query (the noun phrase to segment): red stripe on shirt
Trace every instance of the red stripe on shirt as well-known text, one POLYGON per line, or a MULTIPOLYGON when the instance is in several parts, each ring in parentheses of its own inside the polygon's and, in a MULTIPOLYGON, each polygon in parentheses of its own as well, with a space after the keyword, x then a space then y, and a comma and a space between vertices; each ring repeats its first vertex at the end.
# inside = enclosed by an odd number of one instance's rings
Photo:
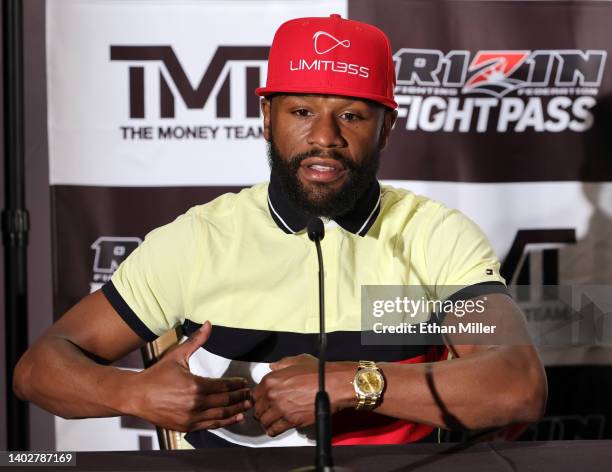
MULTIPOLYGON (((332 417, 332 428, 333 434, 332 445, 371 445, 400 444, 418 441, 432 432, 434 428, 431 426, 397 419, 371 412, 364 412, 352 410, 343 410, 332 417)), ((408 364, 441 361, 448 357, 448 349, 436 346, 432 346, 426 354, 396 362, 400 364, 408 364)))

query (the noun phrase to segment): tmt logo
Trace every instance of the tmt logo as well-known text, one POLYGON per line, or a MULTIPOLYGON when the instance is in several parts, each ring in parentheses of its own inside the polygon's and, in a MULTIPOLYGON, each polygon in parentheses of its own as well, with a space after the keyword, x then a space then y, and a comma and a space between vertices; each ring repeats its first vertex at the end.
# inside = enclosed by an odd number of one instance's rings
POLYGON ((171 46, 167 45, 157 46, 110 45, 110 61, 128 61, 129 99, 129 115, 131 119, 145 118, 145 85, 145 66, 147 62, 157 69, 159 84, 159 106, 161 118, 175 118, 175 98, 180 97, 188 109, 204 109, 213 95, 216 102, 216 118, 230 118, 232 107, 232 89, 231 84, 232 80, 244 80, 244 89, 239 98, 244 106, 244 118, 259 118, 259 101, 253 90, 261 85, 262 69, 266 67, 269 46, 219 46, 198 84, 194 87, 171 46))

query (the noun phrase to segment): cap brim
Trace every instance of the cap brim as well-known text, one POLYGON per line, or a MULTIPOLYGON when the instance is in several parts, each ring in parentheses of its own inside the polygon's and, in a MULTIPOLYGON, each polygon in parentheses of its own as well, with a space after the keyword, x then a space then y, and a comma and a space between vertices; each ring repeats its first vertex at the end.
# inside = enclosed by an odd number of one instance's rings
POLYGON ((311 87, 277 87, 260 87, 255 90, 255 93, 259 96, 265 97, 272 94, 281 93, 313 94, 322 95, 335 95, 348 97, 365 99, 374 101, 394 110, 398 107, 397 102, 388 98, 389 97, 373 94, 356 92, 355 90, 335 89, 311 87))

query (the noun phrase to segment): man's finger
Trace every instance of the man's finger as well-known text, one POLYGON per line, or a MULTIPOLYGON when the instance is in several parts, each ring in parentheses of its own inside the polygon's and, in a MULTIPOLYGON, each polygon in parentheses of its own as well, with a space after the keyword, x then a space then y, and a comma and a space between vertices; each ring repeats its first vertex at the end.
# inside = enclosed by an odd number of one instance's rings
POLYGON ((179 356, 180 359, 187 362, 193 353, 199 348, 206 343, 210 336, 212 329, 210 322, 206 321, 200 328, 189 336, 187 340, 180 344, 178 348, 174 350, 173 354, 179 356))
POLYGON ((258 419, 269 409, 270 405, 269 401, 264 397, 259 397, 261 398, 254 398, 254 416, 258 419))
POLYGON ((246 401, 252 402, 250 389, 246 388, 247 389, 235 390, 230 392, 207 394, 202 402, 205 408, 225 407, 243 403, 246 401))
POLYGON ((290 356, 283 358, 276 362, 270 363, 270 367, 272 371, 278 370, 289 367, 299 364, 311 361, 316 361, 316 358, 313 356, 305 353, 294 356, 290 356))
POLYGON ((280 410, 273 408, 269 408, 264 411, 257 417, 262 425, 266 430, 273 424, 282 418, 283 418, 283 414, 280 410))
POLYGON ((266 433, 271 437, 276 436, 294 427, 294 426, 284 419, 280 419, 271 425, 266 429, 266 433))
POLYGON ((274 371, 282 369, 290 366, 295 364, 296 363, 299 356, 288 356, 290 357, 285 357, 275 362, 269 364, 271 370, 274 371))
POLYGON ((205 394, 210 394, 221 393, 244 389, 248 386, 248 382, 245 378, 239 377, 206 378, 194 375, 198 384, 200 393, 205 394))
POLYGON ((244 413, 240 413, 229 418, 218 420, 205 420, 196 423, 192 426, 191 431, 194 431, 208 429, 215 429, 228 426, 237 423, 244 421, 245 418, 244 413))
POLYGON ((248 400, 228 406, 208 408, 200 412, 194 416, 195 422, 201 422, 207 420, 220 420, 230 418, 245 412, 251 408, 252 403, 248 400))
POLYGON ((265 395, 267 390, 264 387, 260 381, 260 384, 256 385, 252 392, 252 396, 255 402, 257 402, 263 399, 265 395))

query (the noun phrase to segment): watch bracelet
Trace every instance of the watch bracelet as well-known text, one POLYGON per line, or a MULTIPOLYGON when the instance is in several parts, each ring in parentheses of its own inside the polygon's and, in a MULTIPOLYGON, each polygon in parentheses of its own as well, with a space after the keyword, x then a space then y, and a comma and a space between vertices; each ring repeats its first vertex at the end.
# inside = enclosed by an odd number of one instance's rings
MULTIPOLYGON (((380 399, 380 395, 375 398, 359 395, 356 391, 356 395, 358 402, 354 409, 359 410, 369 411, 375 408, 380 399)), ((358 371, 362 369, 373 369, 381 372, 374 361, 360 360, 358 364, 358 371)))

